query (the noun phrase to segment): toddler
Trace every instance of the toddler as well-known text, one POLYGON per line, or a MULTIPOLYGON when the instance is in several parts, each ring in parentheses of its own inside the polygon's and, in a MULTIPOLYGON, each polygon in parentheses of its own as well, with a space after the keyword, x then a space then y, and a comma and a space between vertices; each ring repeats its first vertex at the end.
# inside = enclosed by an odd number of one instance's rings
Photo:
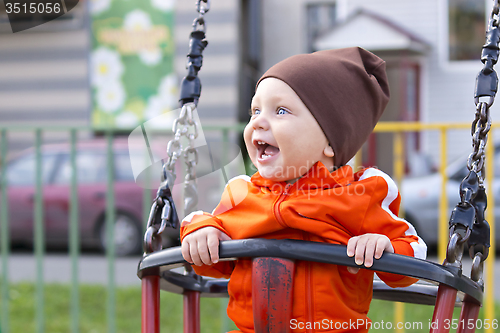
MULTIPOLYGON (((218 262, 219 241, 249 238, 294 239, 347 245, 347 255, 355 258, 356 264, 368 267, 386 251, 426 259, 426 245, 417 235, 413 226, 397 216, 400 202, 400 195, 394 182, 388 175, 374 168, 368 168, 354 173, 347 163, 357 152, 373 130, 389 99, 389 92, 384 61, 364 49, 354 47, 292 56, 270 68, 258 81, 251 105, 251 118, 244 131, 244 139, 250 158, 258 171, 252 177, 240 176, 228 181, 219 204, 212 213, 194 212, 185 218, 181 226, 182 253, 186 261, 195 265, 194 270, 201 275, 230 278, 228 314, 242 332, 254 332, 251 289, 251 259, 218 262)), ((339 324, 340 332, 353 331, 352 325, 344 325, 350 322, 369 322, 367 315, 372 297, 373 271, 313 262, 297 261, 294 281, 292 318, 295 332, 326 332, 332 330, 313 325, 324 320, 339 324)), ((391 287, 407 286, 415 282, 414 278, 379 272, 378 276, 391 287)), ((353 330, 365 333, 370 326, 364 325, 353 330)))

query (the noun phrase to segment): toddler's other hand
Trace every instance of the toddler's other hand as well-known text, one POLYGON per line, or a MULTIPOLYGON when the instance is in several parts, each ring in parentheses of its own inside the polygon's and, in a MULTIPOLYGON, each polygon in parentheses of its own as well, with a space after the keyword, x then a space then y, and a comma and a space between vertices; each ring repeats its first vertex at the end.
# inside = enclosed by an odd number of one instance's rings
POLYGON ((204 265, 211 265, 217 263, 219 259, 219 241, 223 240, 232 240, 228 235, 216 228, 212 227, 204 227, 193 232, 185 237, 182 242, 181 248, 182 254, 185 260, 190 263, 199 266, 204 265))
MULTIPOLYGON (((380 234, 370 234, 370 233, 350 238, 347 245, 347 255, 350 257, 355 257, 355 261, 358 266, 363 264, 367 267, 371 267, 373 264, 373 258, 378 259, 381 257, 384 251, 394 253, 394 249, 388 237, 380 234)), ((359 271, 359 268, 351 267, 347 267, 347 269, 350 273, 355 274, 359 271)))

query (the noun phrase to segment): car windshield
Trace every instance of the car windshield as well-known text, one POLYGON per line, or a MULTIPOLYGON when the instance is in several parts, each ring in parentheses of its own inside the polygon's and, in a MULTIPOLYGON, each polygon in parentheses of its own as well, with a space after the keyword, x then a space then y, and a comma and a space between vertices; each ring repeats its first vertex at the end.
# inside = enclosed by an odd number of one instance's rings
MULTIPOLYGON (((469 171, 467 167, 468 154, 464 154, 464 155, 457 159, 447 167, 447 173, 450 179, 453 179, 459 181, 466 177, 469 171)), ((500 149, 495 149, 494 166, 494 177, 500 177, 500 149)))
POLYGON ((128 152, 122 151, 124 152, 115 152, 115 179, 118 181, 134 181, 134 177, 131 164, 130 157, 128 152))
MULTIPOLYGON (((34 186, 36 177, 36 162, 34 153, 31 153, 15 160, 8 164, 6 174, 7 183, 11 186, 34 186)), ((57 157, 57 153, 44 153, 41 160, 42 174, 42 183, 45 184, 49 183, 54 173, 54 168, 57 157)))
MULTIPOLYGON (((76 157, 77 179, 79 183, 83 184, 98 183, 102 183, 106 181, 106 172, 105 165, 106 161, 104 152, 88 150, 86 151, 79 151, 76 157)), ((59 184, 69 184, 71 180, 71 164, 70 155, 66 153, 62 155, 57 174, 54 179, 54 183, 59 184)))

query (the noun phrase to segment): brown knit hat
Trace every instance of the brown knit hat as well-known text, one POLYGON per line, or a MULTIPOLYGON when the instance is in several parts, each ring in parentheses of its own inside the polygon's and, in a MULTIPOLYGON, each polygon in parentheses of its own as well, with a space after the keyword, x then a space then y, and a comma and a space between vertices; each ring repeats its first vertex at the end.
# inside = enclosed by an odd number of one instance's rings
POLYGON ((266 78, 273 77, 281 80, 288 84, 297 94, 318 122, 334 151, 335 166, 339 167, 347 163, 361 147, 373 130, 389 100, 389 89, 385 69, 385 62, 367 50, 357 47, 322 51, 309 54, 301 54, 290 57, 278 63, 265 72, 256 85, 266 78))

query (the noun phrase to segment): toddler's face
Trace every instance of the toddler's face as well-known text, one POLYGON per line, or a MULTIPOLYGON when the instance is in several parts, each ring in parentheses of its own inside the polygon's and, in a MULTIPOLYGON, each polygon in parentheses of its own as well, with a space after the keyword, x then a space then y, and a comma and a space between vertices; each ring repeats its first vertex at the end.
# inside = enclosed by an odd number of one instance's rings
POLYGON ((276 181, 287 181, 292 182, 306 173, 318 160, 331 170, 333 166, 333 151, 329 145, 327 139, 318 123, 293 89, 284 82, 275 78, 265 78, 258 86, 251 105, 252 116, 244 131, 244 139, 251 160, 263 177, 276 181))

